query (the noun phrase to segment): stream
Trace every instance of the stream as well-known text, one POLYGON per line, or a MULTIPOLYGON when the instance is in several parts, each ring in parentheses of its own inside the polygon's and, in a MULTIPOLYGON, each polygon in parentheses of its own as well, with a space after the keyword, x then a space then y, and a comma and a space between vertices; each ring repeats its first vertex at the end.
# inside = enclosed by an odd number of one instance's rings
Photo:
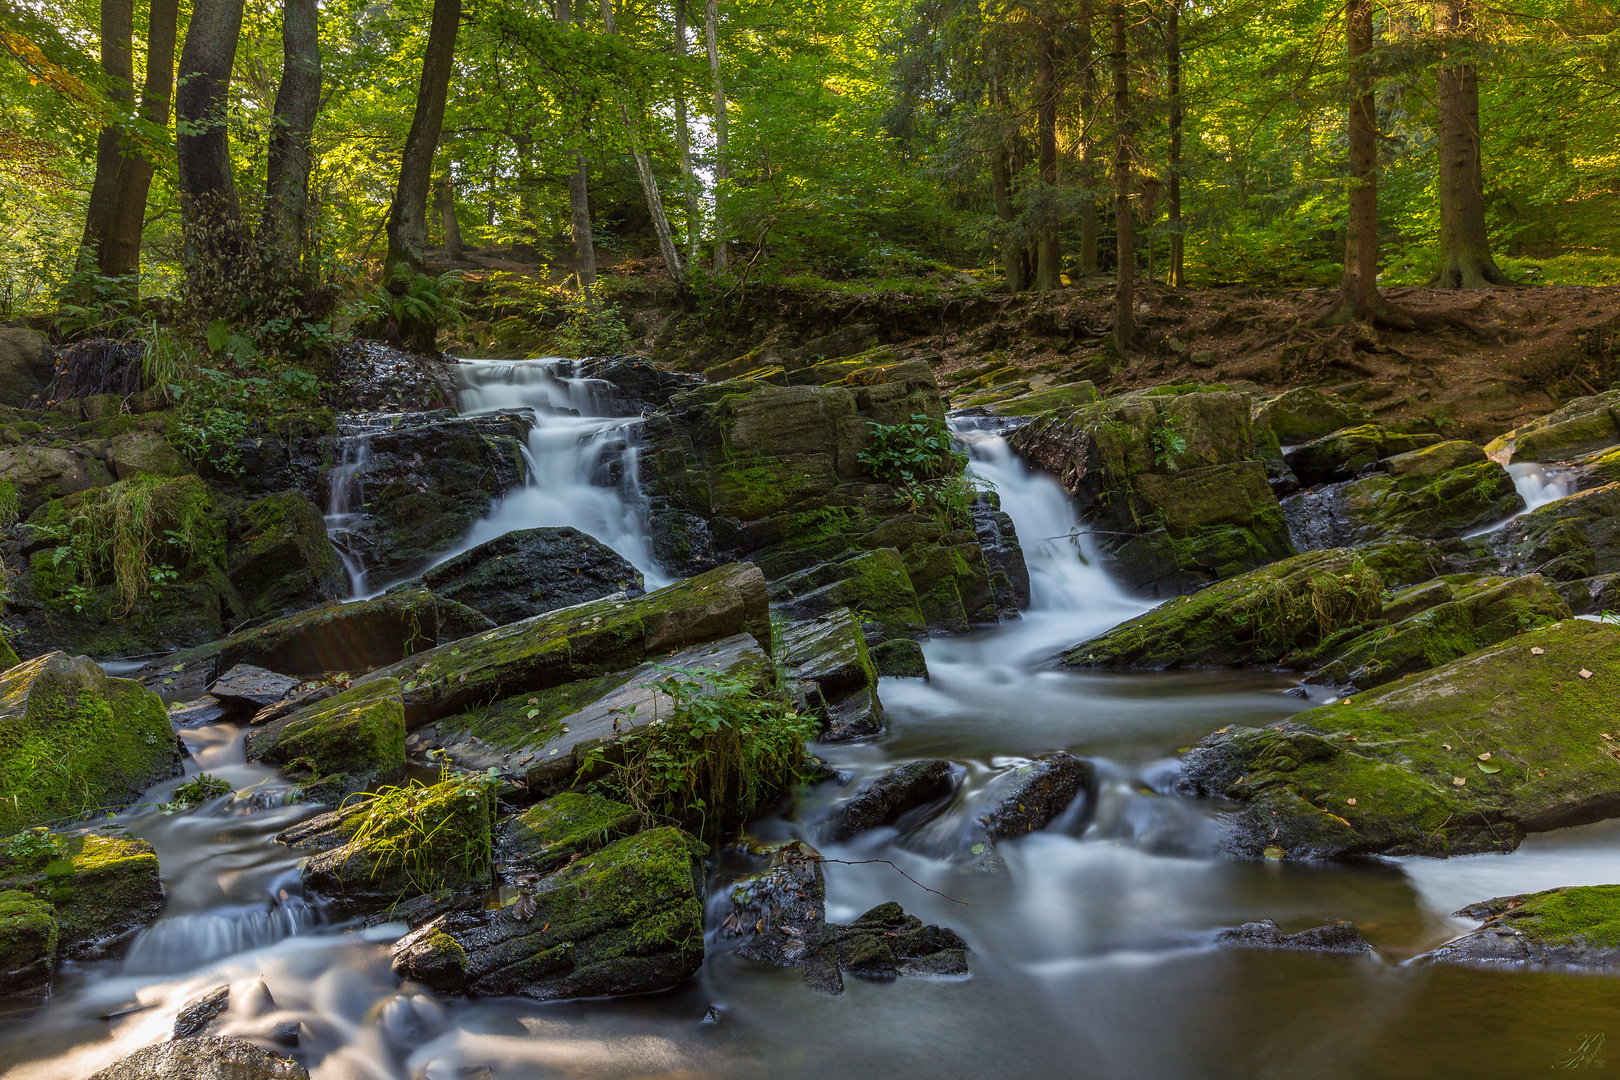
MULTIPOLYGON (((846 921, 883 900, 958 931, 972 948, 968 978, 849 981, 839 998, 811 992, 796 971, 763 968, 736 957, 710 924, 709 953, 699 976, 669 994, 604 1002, 440 999, 389 974, 389 944, 404 926, 343 933, 298 894, 299 853, 272 843, 273 834, 320 808, 284 804, 274 772, 244 762, 241 731, 225 725, 187 729, 187 777, 206 770, 249 792, 173 817, 137 808, 122 819, 157 848, 169 900, 123 961, 66 967, 48 1008, 0 1030, 0 1072, 9 1080, 76 1080, 167 1034, 182 1003, 227 981, 233 991, 222 1034, 262 1038, 297 1021, 297 1056, 318 1080, 458 1080, 488 1066, 496 1077, 928 1078, 951 1077, 1520 1077, 1581 1064, 1570 1052, 1620 1022, 1620 980, 1603 975, 1404 964, 1473 925, 1447 914, 1473 900, 1549 887, 1620 881, 1620 820, 1530 838, 1514 855, 1311 864, 1233 862, 1214 853, 1211 805, 1171 794, 1179 750, 1226 723, 1271 723, 1315 703, 1287 693, 1298 681, 1280 673, 1070 673, 1054 666, 1058 652, 1147 608, 1116 589, 1092 559, 1068 498, 1052 479, 1026 471, 994 431, 961 427, 977 474, 994 485, 1022 540, 1032 575, 1032 606, 1019 621, 925 644, 931 680, 882 680, 888 730, 874 741, 818 748, 848 779, 812 788, 787 815, 755 823, 762 837, 802 836, 833 859, 893 862, 826 866, 829 920, 846 921), (930 842, 962 827, 999 776, 1029 758, 1061 749, 1095 760, 1099 793, 1091 813, 1000 848, 1007 873, 992 876, 933 856, 930 842), (917 757, 949 757, 967 773, 955 804, 903 843, 888 829, 829 845, 817 833, 831 807, 877 773, 917 757), (1376 958, 1215 948, 1216 930, 1265 917, 1290 931, 1350 918, 1379 952, 1376 958)), ((472 376, 465 409, 534 407, 540 419, 528 445, 535 482, 505 499, 462 546, 533 524, 572 524, 608 543, 656 579, 636 510, 613 489, 589 484, 594 454, 614 445, 634 463, 625 420, 590 417, 587 390, 538 365, 494 364, 472 376)), ((163 800, 179 779, 150 792, 163 800)))

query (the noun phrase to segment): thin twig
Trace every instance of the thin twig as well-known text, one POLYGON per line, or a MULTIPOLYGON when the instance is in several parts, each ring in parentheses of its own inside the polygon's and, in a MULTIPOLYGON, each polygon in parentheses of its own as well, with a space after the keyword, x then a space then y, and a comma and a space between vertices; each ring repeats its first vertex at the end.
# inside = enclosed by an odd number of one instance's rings
POLYGON ((968 902, 959 900, 937 890, 924 885, 908 874, 891 861, 883 859, 855 860, 854 861, 828 858, 823 856, 817 856, 815 860, 822 863, 837 863, 845 865, 884 864, 894 869, 909 881, 928 892, 938 895, 954 903, 969 907, 968 902))

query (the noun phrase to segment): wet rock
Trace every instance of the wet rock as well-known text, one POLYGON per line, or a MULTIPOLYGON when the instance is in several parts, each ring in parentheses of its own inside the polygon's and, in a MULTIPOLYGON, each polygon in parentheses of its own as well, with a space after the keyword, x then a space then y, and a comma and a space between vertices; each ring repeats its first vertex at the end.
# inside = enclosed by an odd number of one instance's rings
POLYGON ((735 885, 730 892, 730 909, 720 927, 723 938, 742 939, 739 956, 776 966, 799 968, 810 988, 834 995, 844 991, 842 973, 882 981, 905 975, 967 975, 966 943, 951 929, 925 925, 894 902, 878 905, 848 925, 827 923, 825 917, 825 889, 818 852, 796 840, 770 851, 768 869, 735 885))
POLYGON ((1354 924, 1343 920, 1291 934, 1285 933, 1272 920, 1263 920, 1220 931, 1215 938, 1216 944, 1234 947, 1332 953, 1369 954, 1373 951, 1354 924))
POLYGON ((640 815, 629 806, 595 795, 576 792, 564 792, 541 802, 504 822, 499 834, 498 849, 502 862, 546 873, 641 829, 640 815))
POLYGON ((1380 424, 1367 424, 1342 430, 1293 448, 1283 457, 1302 485, 1319 485, 1347 480, 1374 466, 1379 460, 1432 446, 1443 440, 1438 435, 1397 433, 1380 424))
POLYGON ((1270 428, 1284 446, 1304 443, 1340 430, 1370 423, 1374 417, 1363 406, 1328 395, 1314 388, 1305 387, 1293 389, 1255 403, 1252 409, 1252 422, 1270 428))
POLYGON ((883 638, 915 636, 926 632, 927 627, 910 574, 897 548, 883 548, 835 562, 822 563, 771 583, 771 595, 787 618, 805 621, 844 607, 861 613, 862 622, 883 638))
POLYGON ((1000 507, 999 498, 992 492, 982 493, 973 506, 974 531, 978 539, 998 615, 1004 620, 1018 617, 1019 613, 1030 605, 1029 571, 1011 519, 1000 507))
POLYGON ((30 893, 17 890, 0 890, 0 1011, 44 1004, 49 997, 58 944, 59 932, 54 908, 49 903, 30 893))
POLYGON ((1215 667, 1282 662, 1292 654, 1321 644, 1342 630, 1377 619, 1382 609, 1381 578, 1364 566, 1358 553, 1346 547, 1298 555, 1213 585, 1164 604, 1066 652, 1062 663, 1076 667, 1215 667))
POLYGON ((1315 708, 1264 730, 1232 725, 1207 737, 1183 759, 1182 792, 1232 798, 1244 805, 1223 817, 1227 850, 1246 857, 1321 858, 1360 854, 1441 855, 1514 850, 1526 834, 1606 819, 1620 809, 1620 733, 1607 730, 1620 706, 1620 672, 1609 662, 1620 642, 1620 628, 1566 619, 1338 703, 1315 708))
POLYGON ((1620 610, 1620 573, 1610 573, 1555 584, 1559 594, 1574 615, 1601 614, 1605 612, 1620 610))
POLYGON ((295 1061, 272 1053, 244 1040, 220 1037, 196 1037, 147 1047, 92 1075, 89 1080, 308 1080, 309 1073, 295 1061))
POLYGON ((1620 442, 1620 423, 1616 411, 1620 406, 1620 390, 1612 390, 1594 396, 1575 399, 1554 412, 1513 429, 1487 444, 1486 451, 1492 459, 1505 464, 1521 461, 1562 461, 1607 448, 1620 442))
POLYGON ((1141 390, 1070 411, 1061 410, 1034 419, 1009 436, 1009 442, 1033 465, 1055 475, 1091 524, 1112 570, 1131 587, 1155 595, 1177 595, 1203 583, 1238 574, 1294 553, 1263 462, 1255 460, 1247 395, 1222 392, 1169 393, 1141 390))
POLYGON ((458 407, 458 364, 444 359, 408 353, 375 340, 356 340, 342 347, 336 358, 334 380, 338 386, 338 407, 345 412, 421 412, 458 407))
POLYGON ((46 337, 26 328, 0 327, 0 405, 16 408, 28 407, 31 399, 43 393, 54 373, 54 360, 52 351, 46 337))
POLYGON ((250 731, 246 740, 246 758, 290 767, 294 776, 321 786, 320 796, 331 801, 399 772, 405 766, 404 713, 398 680, 384 679, 352 687, 250 731))
POLYGON ((650 992, 675 986, 696 972, 703 960, 702 845, 676 828, 662 827, 625 837, 549 875, 520 903, 492 911, 465 911, 446 914, 399 940, 394 947, 394 970, 400 977, 415 979, 439 991, 484 996, 522 995, 543 1000, 650 992))
POLYGON ((910 639, 897 638, 882 641, 871 647, 870 654, 879 676, 918 678, 929 678, 926 660, 920 644, 910 639))
POLYGON ((990 840, 1011 840, 1045 828, 1065 812, 1076 798, 1091 791, 1095 783, 1094 768, 1090 762, 1064 752, 1017 767, 999 783, 987 808, 978 814, 976 824, 990 840))
POLYGON ((9 831, 95 809, 116 809, 136 800, 147 786, 180 772, 178 743, 160 698, 135 681, 109 678, 100 666, 85 658, 53 652, 0 672, 0 731, 7 735, 0 743, 0 828, 9 831), (43 771, 35 763, 45 759, 58 764, 43 771))
POLYGON ((1480 928, 1417 959, 1421 962, 1575 966, 1609 968, 1620 965, 1620 885, 1556 888, 1532 894, 1501 897, 1474 904, 1455 912, 1456 917, 1483 920, 1480 928))
POLYGON ((611 401, 612 410, 601 414, 615 416, 633 416, 665 407, 673 395, 701 384, 703 379, 699 376, 661 370, 642 358, 631 356, 587 359, 581 366, 580 375, 609 382, 617 390, 611 401))
POLYGON ((187 1002, 176 1016, 172 1038, 178 1040, 200 1035, 229 1007, 230 985, 224 984, 187 1002))
POLYGON ((281 701, 305 685, 300 679, 246 664, 236 664, 209 687, 210 694, 236 715, 252 715, 264 707, 281 701))
POLYGON ((1488 541, 1507 571, 1536 572, 1553 581, 1567 581, 1620 572, 1620 483, 1614 483, 1566 496, 1515 519, 1492 535, 1488 541))
POLYGON ((578 530, 564 527, 517 530, 486 542, 427 571, 419 581, 435 595, 477 610, 497 625, 504 625, 543 613, 615 594, 640 595, 644 585, 643 575, 614 550, 578 530))
POLYGON ((26 856, 0 855, 0 891, 17 891, 32 895, 56 909, 58 957, 95 959, 118 954, 141 928, 152 921, 162 909, 164 898, 157 857, 150 843, 129 836, 119 827, 108 826, 55 834, 51 845, 26 856))
POLYGON ((914 826, 925 820, 930 810, 937 810, 942 803, 954 795, 958 778, 956 769, 950 762, 937 759, 925 759, 897 767, 882 774, 836 808, 827 828, 827 836, 834 842, 843 841, 871 829, 894 826, 904 832, 907 825, 914 826))
POLYGON ((488 883, 491 865, 491 830, 494 813, 494 796, 480 781, 453 779, 425 789, 397 789, 374 800, 322 815, 277 835, 278 842, 321 848, 304 865, 303 887, 328 899, 330 909, 342 916, 371 913, 441 889, 462 891, 488 883))
POLYGON ((814 703, 824 716, 827 724, 821 741, 842 741, 874 735, 883 731, 883 712, 877 693, 877 674, 858 621, 847 608, 839 608, 813 620, 788 624, 783 631, 782 651, 787 671, 791 679, 813 688, 814 703))
POLYGON ((328 408, 278 415, 264 421, 261 430, 230 443, 227 457, 203 459, 195 464, 214 489, 233 497, 256 499, 296 490, 318 507, 327 503, 329 472, 335 463, 334 452, 338 434, 337 420, 328 408))
POLYGON ((230 515, 226 572, 241 601, 240 612, 244 618, 258 618, 340 598, 348 593, 348 584, 339 555, 329 539, 322 513, 301 493, 290 491, 266 496, 244 504, 230 515))

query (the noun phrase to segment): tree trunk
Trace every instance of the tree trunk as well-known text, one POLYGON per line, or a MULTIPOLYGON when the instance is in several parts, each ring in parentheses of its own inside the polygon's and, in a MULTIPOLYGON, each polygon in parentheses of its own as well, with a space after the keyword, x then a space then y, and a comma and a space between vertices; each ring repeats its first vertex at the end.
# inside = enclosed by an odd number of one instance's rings
POLYGON ((274 108, 273 130, 268 147, 266 195, 258 240, 267 258, 273 259, 278 275, 289 278, 296 273, 306 242, 309 175, 312 165, 312 131, 319 111, 322 73, 318 34, 318 9, 316 0, 283 0, 283 68, 274 108))
MULTIPOLYGON (((1512 283, 1496 265, 1490 249, 1484 206, 1478 80, 1476 69, 1470 63, 1442 64, 1437 76, 1441 267, 1432 284, 1445 288, 1474 288, 1512 283)), ((1472 42, 1476 19, 1470 0, 1439 0, 1434 6, 1434 25, 1446 54, 1465 53, 1472 42)))
POLYGON ((1168 218, 1170 247, 1167 284, 1176 289, 1184 286, 1184 236, 1181 212, 1181 168, 1184 109, 1182 97, 1181 51, 1179 17, 1181 0, 1169 0, 1166 27, 1167 77, 1169 145, 1168 152, 1168 218))
POLYGON ((1116 149, 1114 165, 1115 211, 1118 262, 1114 327, 1114 338, 1117 349, 1122 354, 1131 351, 1134 341, 1134 252, 1132 215, 1130 203, 1131 165, 1128 60, 1124 5, 1117 0, 1111 4, 1112 46, 1111 58, 1114 84, 1114 120, 1116 131, 1116 149))
MULTIPOLYGON (((1038 167, 1041 180, 1049 195, 1057 180, 1056 103, 1055 42, 1050 25, 1044 17, 1038 20, 1036 33, 1037 65, 1036 100, 1038 127, 1038 167)), ((1042 293, 1052 291, 1061 287, 1060 247, 1056 222, 1048 221, 1042 224, 1037 244, 1036 288, 1042 293)))
POLYGON ((678 75, 675 94, 676 130, 686 221, 686 257, 689 264, 699 260, 702 216, 697 182, 691 159, 689 127, 684 73, 687 54, 687 17, 686 0, 674 0, 675 44, 679 70, 684 74, 678 75))
POLYGON ((451 176, 447 173, 439 178, 436 186, 437 200, 442 225, 444 240, 443 247, 448 258, 457 262, 463 258, 462 242, 455 205, 454 189, 451 176))
POLYGON ((1084 0, 1080 8, 1081 32, 1081 47, 1083 59, 1080 106, 1081 111, 1080 160, 1082 182, 1088 193, 1081 203, 1081 233, 1078 271, 1081 277, 1095 276, 1099 270, 1099 217, 1094 193, 1097 187, 1097 173, 1095 161, 1095 141, 1092 131, 1096 106, 1095 15, 1093 0, 1084 0))
MULTIPOLYGON (((998 133, 990 155, 992 192, 993 200, 998 219, 1009 224, 1015 220, 1009 172, 1009 155, 1001 137, 999 128, 1000 120, 1007 114, 1007 96, 996 57, 992 55, 988 97, 991 108, 998 116, 998 133)), ((1005 283, 1009 293, 1016 294, 1026 289, 1021 248, 1010 232, 1000 244, 1005 283)))
POLYGON ((717 25, 718 21, 717 0, 705 0, 704 32, 706 49, 713 87, 713 121, 716 144, 714 174, 715 183, 714 232, 715 236, 714 267, 718 273, 727 267, 727 233, 725 227, 722 206, 727 181, 730 177, 727 149, 728 122, 726 97, 720 65, 717 25))
POLYGON ((1376 108, 1369 59, 1373 42, 1372 0, 1346 0, 1346 41, 1353 95, 1347 121, 1349 170, 1351 179, 1345 256, 1338 313, 1334 316, 1340 321, 1371 321, 1376 317, 1379 301, 1376 282, 1377 264, 1376 108))
MULTIPOLYGON (((154 171, 153 162, 126 142, 117 196, 101 261, 102 273, 114 277, 137 273, 150 184, 154 171)), ((141 118, 156 126, 167 127, 174 82, 175 51, 177 40, 178 0, 152 0, 149 13, 146 68, 141 105, 141 118)))
POLYGON ((232 291, 241 271, 244 244, 229 145, 226 110, 230 80, 241 28, 244 0, 195 0, 180 59, 180 79, 175 101, 177 166, 188 279, 204 309, 222 309, 234 299, 232 291))
MULTIPOLYGON (((396 190, 387 225, 388 245, 384 277, 392 277, 401 266, 413 272, 421 270, 426 240, 426 216, 433 161, 441 133, 461 12, 461 0, 435 0, 428 42, 411 125, 404 149, 396 190)), ((433 352, 433 340, 427 327, 418 327, 416 335, 405 334, 415 351, 433 352)), ((436 326, 430 329, 436 338, 436 326)))
MULTIPOLYGON (((678 288, 684 283, 684 271, 679 253, 675 246, 672 233, 649 157, 642 144, 638 130, 632 121, 626 106, 621 101, 619 109, 626 133, 629 140, 641 187, 655 231, 661 256, 670 275, 678 288)), ((601 9, 606 32, 611 36, 617 36, 614 6, 615 0, 601 0, 601 9)))
MULTIPOLYGON (((96 164, 81 247, 81 265, 105 273, 108 262, 108 242, 121 186, 121 171, 125 162, 125 139, 116 125, 101 127, 97 139, 96 164)), ((132 58, 133 0, 100 0, 100 59, 109 101, 116 109, 134 100, 132 58)))
MULTIPOLYGON (((596 266, 589 199, 589 165, 583 153, 575 152, 576 168, 569 178, 570 230, 575 256, 576 277, 584 295, 593 287, 596 280, 596 266)), ((556 0, 556 19, 560 25, 568 26, 572 21, 570 0, 556 0)))

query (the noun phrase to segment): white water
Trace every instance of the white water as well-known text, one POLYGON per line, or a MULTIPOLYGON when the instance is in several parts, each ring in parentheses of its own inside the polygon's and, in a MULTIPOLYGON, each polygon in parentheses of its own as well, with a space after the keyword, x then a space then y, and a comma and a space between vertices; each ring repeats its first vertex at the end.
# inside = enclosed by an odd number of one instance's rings
POLYGON ((364 562, 356 549, 354 532, 364 515, 364 490, 361 474, 370 459, 370 427, 362 420, 347 421, 339 442, 341 461, 329 473, 329 498, 325 521, 327 533, 340 556, 350 585, 350 596, 359 597, 367 595, 367 573, 364 562))
POLYGON ((1576 492, 1577 482, 1572 472, 1557 465, 1533 462, 1507 464, 1506 468, 1519 494, 1525 501, 1525 508, 1510 517, 1465 534, 1465 538, 1483 535, 1497 530, 1515 519, 1576 492))

